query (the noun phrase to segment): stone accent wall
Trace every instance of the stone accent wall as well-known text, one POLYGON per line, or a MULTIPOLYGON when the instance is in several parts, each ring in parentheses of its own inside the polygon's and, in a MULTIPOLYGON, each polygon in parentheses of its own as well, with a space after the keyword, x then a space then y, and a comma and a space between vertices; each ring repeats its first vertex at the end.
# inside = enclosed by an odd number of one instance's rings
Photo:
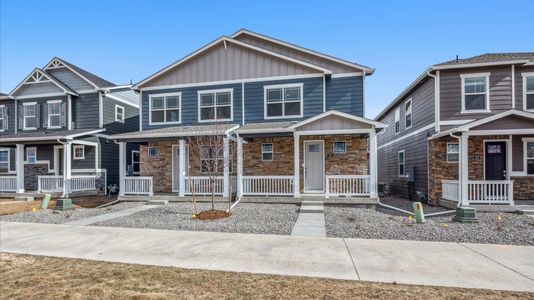
POLYGON ((520 177, 511 177, 512 180, 514 180, 514 200, 534 200, 534 176, 522 176, 520 177))
POLYGON ((49 175, 48 170, 48 165, 46 164, 25 164, 24 167, 24 187, 26 191, 37 191, 38 187, 38 180, 37 176, 42 175, 49 175))
POLYGON ((248 143, 243 145, 243 175, 248 176, 271 175, 287 176, 294 175, 294 147, 293 136, 289 137, 256 137, 248 141, 248 143), (262 143, 273 143, 273 161, 262 161, 262 143))
POLYGON ((172 192, 172 145, 178 143, 175 141, 163 141, 159 142, 151 142, 146 145, 140 145, 140 170, 141 176, 153 176, 153 182, 154 192, 172 192), (155 158, 148 158, 148 147, 157 147, 158 151, 158 156, 155 158))

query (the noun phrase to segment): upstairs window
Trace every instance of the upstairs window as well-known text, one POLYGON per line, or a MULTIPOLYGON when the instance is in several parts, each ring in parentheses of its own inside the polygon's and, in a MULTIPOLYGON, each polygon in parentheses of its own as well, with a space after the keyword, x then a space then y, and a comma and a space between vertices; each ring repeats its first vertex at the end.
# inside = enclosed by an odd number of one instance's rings
POLYGON ((48 117, 47 122, 47 128, 60 128, 61 126, 61 115, 62 117, 61 110, 61 100, 54 100, 50 101, 47 101, 47 111, 48 117))
POLYGON ((406 129, 410 128, 412 125, 412 101, 410 98, 405 104, 405 125, 406 129))
POLYGON ((405 152, 406 151, 402 150, 398 152, 398 175, 402 177, 403 176, 405 176, 405 152))
POLYGON ((457 143, 447 143, 447 162, 453 162, 455 163, 459 161, 459 144, 457 143))
POLYGON ((38 107, 39 107, 37 103, 33 102, 34 103, 24 103, 23 106, 23 129, 25 130, 29 130, 36 129, 38 125, 38 107))
POLYGON ((8 149, 0 149, 0 173, 8 173, 9 171, 10 165, 10 150, 8 149))
POLYGON ((483 74, 477 74, 461 75, 462 85, 462 112, 468 113, 477 112, 489 112, 489 73, 485 73, 483 74))
POLYGON ((302 97, 303 91, 303 84, 289 84, 287 85, 280 85, 266 86, 264 87, 265 107, 265 119, 290 118, 302 117, 303 103, 302 97))
POLYGON ((262 161, 272 161, 273 159, 273 144, 271 143, 265 143, 263 144, 262 145, 262 161))
POLYGON ((35 164, 37 161, 37 148, 35 147, 29 147, 27 148, 26 149, 26 155, 27 163, 30 164, 35 164))
POLYGON ((149 96, 150 106, 149 124, 179 124, 181 120, 180 112, 181 104, 181 93, 172 93, 170 94, 163 94, 151 95, 149 96))
POLYGON ((115 106, 115 121, 119 122, 124 123, 124 115, 125 115, 124 111, 124 107, 116 105, 115 106))
POLYGON ((534 111, 534 73, 523 73, 523 103, 524 109, 530 111, 534 111))
POLYGON ((0 105, 0 132, 8 129, 7 127, 8 122, 7 117, 7 107, 4 106, 6 105, 0 105))
POLYGON ((400 131, 400 108, 397 108, 395 111, 395 134, 399 133, 400 131))
POLYGON ((233 109, 232 107, 233 103, 233 89, 223 89, 225 90, 198 91, 199 103, 199 110, 198 114, 199 122, 220 121, 233 121, 232 113, 233 109))

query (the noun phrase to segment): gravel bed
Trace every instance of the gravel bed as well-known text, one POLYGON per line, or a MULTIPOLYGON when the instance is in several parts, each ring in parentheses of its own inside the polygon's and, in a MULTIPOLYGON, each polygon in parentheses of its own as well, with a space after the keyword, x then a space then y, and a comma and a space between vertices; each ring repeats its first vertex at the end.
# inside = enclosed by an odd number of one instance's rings
POLYGON ((0 216, 0 221, 23 222, 41 223, 60 224, 67 222, 86 218, 109 213, 134 207, 144 205, 144 203, 125 202, 102 208, 78 208, 73 210, 63 211, 49 209, 39 210, 35 212, 29 211, 22 212, 9 215, 0 216))
MULTIPOLYGON (((405 210, 413 212, 413 203, 416 201, 409 201, 409 200, 396 197, 389 197, 385 198, 381 198, 380 201, 381 203, 385 204, 405 210)), ((451 210, 446 208, 438 206, 431 206, 423 203, 423 212, 426 214, 451 210)), ((404 213, 391 209, 383 207, 376 206, 376 210, 380 212, 392 215, 402 216, 406 215, 404 213)))
MULTIPOLYGON (((297 218, 298 205, 280 204, 268 204, 240 203, 233 209, 231 217, 215 220, 200 220, 192 219, 192 203, 170 203, 163 206, 145 211, 139 212, 129 216, 92 224, 95 226, 104 226, 178 230, 249 233, 272 234, 286 235, 290 234, 297 218)), ((198 203, 200 211, 211 209, 211 203, 198 203)), ((226 209, 226 206, 217 203, 216 209, 226 209)))
POLYGON ((426 224, 411 224, 406 217, 394 216, 370 209, 325 206, 325 218, 328 237, 376 239, 409 240, 453 242, 484 243, 518 245, 534 245, 534 218, 523 215, 508 213, 501 214, 503 220, 498 222, 498 213, 487 213, 483 212, 477 213, 479 224, 472 224, 452 222, 452 216, 445 216, 426 218, 426 224))

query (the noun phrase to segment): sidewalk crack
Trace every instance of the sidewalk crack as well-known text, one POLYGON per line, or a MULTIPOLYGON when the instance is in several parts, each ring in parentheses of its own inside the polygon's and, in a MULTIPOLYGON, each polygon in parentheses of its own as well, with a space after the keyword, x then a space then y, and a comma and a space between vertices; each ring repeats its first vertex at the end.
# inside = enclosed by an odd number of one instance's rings
POLYGON ((345 246, 350 258, 355 271, 359 281, 360 280, 361 280, 359 273, 355 264, 354 259, 352 255, 344 238, 342 238, 343 242, 344 242, 345 246))

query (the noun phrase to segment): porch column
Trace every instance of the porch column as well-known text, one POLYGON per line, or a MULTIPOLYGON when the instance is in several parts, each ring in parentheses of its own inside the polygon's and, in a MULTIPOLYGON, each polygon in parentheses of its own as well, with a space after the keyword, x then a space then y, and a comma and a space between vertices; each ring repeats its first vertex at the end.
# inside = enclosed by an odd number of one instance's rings
POLYGON ((63 145, 64 151, 63 150, 64 156, 64 160, 63 181, 63 196, 61 197, 68 197, 71 191, 71 177, 72 151, 72 144, 69 140, 69 142, 67 142, 63 145))
POLYGON ((299 175, 300 168, 299 147, 300 138, 299 134, 295 132, 294 135, 294 176, 293 183, 294 193, 294 197, 300 197, 300 173, 299 175))
POLYGON ((126 143, 124 142, 119 142, 119 194, 120 196, 124 196, 125 192, 125 187, 126 167, 126 154, 127 156, 126 149, 126 143))
POLYGON ((374 128, 370 133, 369 138, 369 164, 370 186, 369 185, 370 192, 370 198, 374 198, 378 197, 377 190, 377 141, 376 132, 374 128))
POLYGON ((237 139, 237 196, 239 200, 242 197, 243 193, 243 140, 240 136, 237 139))
POLYGON ((16 171, 16 193, 23 193, 25 192, 24 183, 24 144, 16 144, 16 165, 15 163, 16 171))
POLYGON ((229 181, 230 173, 230 165, 229 144, 229 140, 226 136, 223 141, 224 145, 223 157, 224 167, 224 174, 223 183, 224 187, 223 194, 224 198, 229 196, 229 187, 230 179, 229 181))
POLYGON ((185 166, 186 162, 185 157, 185 148, 186 148, 184 139, 180 139, 179 142, 179 175, 178 173, 179 179, 179 197, 184 197, 185 193, 185 166))
POLYGON ((459 196, 460 206, 469 205, 468 198, 468 138, 469 138, 468 134, 464 132, 460 139, 460 161, 459 184, 460 182, 459 189, 459 196))

